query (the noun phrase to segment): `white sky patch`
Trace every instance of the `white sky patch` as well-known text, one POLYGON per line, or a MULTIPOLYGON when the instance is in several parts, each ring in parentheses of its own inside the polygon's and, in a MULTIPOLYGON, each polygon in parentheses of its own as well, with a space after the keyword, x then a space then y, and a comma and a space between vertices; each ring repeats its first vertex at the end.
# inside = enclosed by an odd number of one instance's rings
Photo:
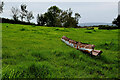
POLYGON ((115 18, 117 17, 118 13, 118 2, 5 2, 5 4, 3 8, 4 8, 3 11, 3 12, 0 16, 3 17, 12 19, 10 18, 12 18, 11 15, 11 9, 12 7, 16 7, 20 9, 20 5, 22 4, 26 4, 27 5, 27 9, 28 11, 32 11, 33 13, 35 18, 31 21, 36 23, 36 20, 37 14, 43 14, 48 11, 47 10, 47 9, 52 6, 56 5, 58 7, 63 10, 66 10, 70 8, 73 10, 73 16, 75 13, 79 13, 81 16, 80 23, 92 23, 96 22, 100 23, 98 22, 103 23, 103 22, 106 23, 111 23, 114 19, 115 18))
POLYGON ((9 2, 118 2, 120 0, 2 0, 0 1, 9 2))
POLYGON ((120 2, 119 0, 118 7, 118 13, 120 16, 120 2))

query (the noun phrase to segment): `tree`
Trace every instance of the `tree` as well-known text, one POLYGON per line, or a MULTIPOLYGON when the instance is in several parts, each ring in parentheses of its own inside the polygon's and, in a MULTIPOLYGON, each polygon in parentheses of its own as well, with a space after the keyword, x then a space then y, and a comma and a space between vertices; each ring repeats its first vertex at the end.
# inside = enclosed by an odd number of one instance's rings
POLYGON ((19 15, 19 9, 14 7, 12 7, 11 11, 13 15, 12 16, 14 20, 14 21, 18 21, 19 15))
POLYGON ((68 16, 66 11, 62 11, 60 16, 60 20, 63 27, 64 25, 67 21, 66 21, 68 17, 68 16))
POLYGON ((47 16, 47 25, 50 26, 60 26, 60 23, 59 16, 61 12, 61 8, 60 10, 57 6, 52 6, 48 9, 47 13, 45 13, 46 18, 47 16))
POLYGON ((63 26, 66 27, 77 27, 77 25, 79 22, 79 20, 81 17, 79 13, 75 13, 75 17, 72 17, 73 11, 72 12, 71 8, 70 8, 64 12, 65 16, 64 20, 65 18, 63 26))
POLYGON ((39 14, 37 14, 37 25, 40 25, 40 21, 39 14))
POLYGON ((27 16, 27 20, 30 24, 30 20, 34 19, 34 17, 32 11, 30 11, 29 13, 28 11, 26 18, 27 16))
POLYGON ((79 22, 79 20, 81 17, 79 13, 75 13, 75 16, 76 24, 80 23, 79 22))
POLYGON ((21 10, 20 14, 21 12, 20 17, 22 22, 23 20, 24 19, 25 19, 27 15, 27 11, 28 12, 26 9, 27 5, 26 4, 22 4, 21 6, 21 10))
POLYGON ((68 17, 71 17, 73 12, 72 11, 70 7, 67 11, 68 17))
POLYGON ((69 9, 64 11, 60 9, 56 6, 50 6, 52 7, 48 8, 48 11, 44 14, 39 15, 38 13, 37 20, 38 25, 45 25, 46 23, 47 26, 60 27, 60 26, 67 27, 77 27, 78 21, 79 23, 80 15, 79 13, 75 13, 75 17, 72 17, 73 10, 72 12, 71 8, 69 8, 69 9))
POLYGON ((1 2, 0 5, 0 13, 4 12, 3 11, 4 2, 1 2))
POLYGON ((26 21, 30 23, 30 20, 34 19, 34 17, 32 11, 28 11, 27 9, 27 5, 26 4, 22 4, 21 7, 21 9, 20 14, 21 12, 20 17, 22 22, 24 18, 26 20, 28 20, 26 21))
POLYGON ((64 27, 73 27, 74 23, 72 22, 74 22, 74 18, 72 17, 72 13, 73 13, 70 7, 67 11, 66 9, 67 16, 66 17, 66 22, 64 23, 64 27))
POLYGON ((73 10, 72 12, 71 8, 67 9, 69 10, 63 11, 62 10, 61 18, 62 26, 67 27, 77 27, 78 22, 79 18, 80 14, 79 16, 77 12, 75 16, 76 17, 72 17, 73 10))
POLYGON ((116 26, 120 27, 120 15, 117 15, 119 16, 115 19, 114 20, 112 23, 118 25, 116 26))
POLYGON ((39 15, 38 13, 37 17, 37 21, 38 25, 42 26, 45 25, 46 21, 45 15, 43 14, 39 15))

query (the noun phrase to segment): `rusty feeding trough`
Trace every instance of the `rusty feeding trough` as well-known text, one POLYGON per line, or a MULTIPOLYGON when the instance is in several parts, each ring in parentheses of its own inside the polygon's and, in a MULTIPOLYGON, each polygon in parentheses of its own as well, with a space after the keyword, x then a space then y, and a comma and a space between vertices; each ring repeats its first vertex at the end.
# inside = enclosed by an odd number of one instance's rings
POLYGON ((89 53, 91 55, 98 56, 103 52, 100 50, 94 50, 95 45, 88 44, 80 42, 75 41, 66 37, 67 36, 64 36, 60 39, 68 45, 72 47, 77 49, 78 50, 82 51, 86 53, 89 53))

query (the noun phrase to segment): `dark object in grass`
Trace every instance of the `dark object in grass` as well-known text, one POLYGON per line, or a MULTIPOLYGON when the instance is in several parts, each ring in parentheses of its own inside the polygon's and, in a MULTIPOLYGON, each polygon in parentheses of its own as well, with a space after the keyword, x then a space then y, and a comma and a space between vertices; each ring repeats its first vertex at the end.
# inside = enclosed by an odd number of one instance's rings
POLYGON ((54 30, 58 30, 60 29, 56 29, 54 30))
POLYGON ((96 32, 96 30, 92 30, 95 32, 96 32))
POLYGON ((91 30, 95 28, 93 27, 87 27, 87 30, 91 30))
POLYGON ((102 52, 101 50, 94 50, 95 45, 88 44, 80 42, 75 41, 64 36, 60 39, 68 45, 77 49, 78 50, 82 51, 86 53, 88 53, 95 56, 99 56, 102 52))
POLYGON ((23 28, 21 29, 19 30, 21 31, 25 31, 25 29, 23 28))
POLYGON ((34 25, 32 25, 32 27, 37 27, 34 25))
POLYGON ((115 29, 119 29, 119 27, 115 26, 104 25, 100 25, 98 26, 99 28, 97 29, 104 29, 108 30, 115 29))
POLYGON ((91 31, 87 31, 84 33, 93 33, 91 31))

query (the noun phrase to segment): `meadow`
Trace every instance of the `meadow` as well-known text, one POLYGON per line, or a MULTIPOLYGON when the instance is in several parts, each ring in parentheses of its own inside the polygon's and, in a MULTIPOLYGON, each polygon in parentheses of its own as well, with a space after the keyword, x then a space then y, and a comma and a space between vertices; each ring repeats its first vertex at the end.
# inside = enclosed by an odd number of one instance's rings
POLYGON ((119 74, 118 70, 119 66, 118 63, 120 60, 118 54, 119 53, 118 48, 118 29, 110 30, 100 30, 96 28, 91 30, 84 28, 70 28, 50 27, 41 26, 27 25, 13 24, 3 23, 2 26, 2 78, 54 78, 117 78, 119 77, 118 72, 119 74), (104 51, 103 52, 100 57, 99 55, 98 57, 91 56, 80 51, 70 47, 61 41, 61 36, 66 36, 76 41, 80 41, 84 43, 93 44, 95 45, 95 49, 100 50, 104 51))

